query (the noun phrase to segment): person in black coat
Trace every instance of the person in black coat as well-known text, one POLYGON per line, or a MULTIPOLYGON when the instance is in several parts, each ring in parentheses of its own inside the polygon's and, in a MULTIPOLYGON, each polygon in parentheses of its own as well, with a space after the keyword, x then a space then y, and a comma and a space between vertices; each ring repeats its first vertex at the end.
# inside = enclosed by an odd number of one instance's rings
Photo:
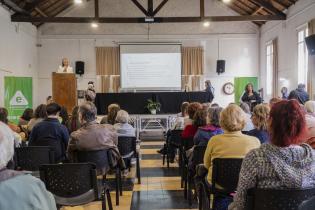
POLYGON ((206 80, 205 83, 205 92, 208 92, 209 94, 209 102, 211 103, 213 101, 214 97, 214 88, 211 84, 211 81, 210 80, 206 80))
POLYGON ((248 83, 245 87, 245 91, 241 98, 241 101, 250 105, 251 110, 253 110, 253 109, 257 104, 261 104, 262 102, 262 97, 261 99, 260 94, 255 91, 254 91, 252 83, 248 83))

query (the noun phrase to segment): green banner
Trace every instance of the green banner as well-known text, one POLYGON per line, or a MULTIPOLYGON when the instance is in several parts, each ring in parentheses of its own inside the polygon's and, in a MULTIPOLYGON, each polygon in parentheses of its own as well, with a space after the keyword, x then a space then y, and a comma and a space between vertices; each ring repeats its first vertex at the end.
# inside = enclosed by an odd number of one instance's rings
POLYGON ((5 101, 5 106, 8 110, 9 117, 8 115, 8 117, 10 122, 18 123, 19 118, 23 113, 23 111, 27 108, 32 108, 33 104, 32 105, 33 101, 32 90, 33 89, 32 82, 32 78, 30 77, 5 77, 4 79, 5 93, 5 98, 4 103, 5 101))
POLYGON ((235 77, 234 80, 235 99, 235 103, 239 103, 240 101, 240 99, 243 94, 245 90, 245 87, 248 83, 252 83, 253 85, 254 90, 257 91, 258 87, 258 78, 256 77, 235 77))

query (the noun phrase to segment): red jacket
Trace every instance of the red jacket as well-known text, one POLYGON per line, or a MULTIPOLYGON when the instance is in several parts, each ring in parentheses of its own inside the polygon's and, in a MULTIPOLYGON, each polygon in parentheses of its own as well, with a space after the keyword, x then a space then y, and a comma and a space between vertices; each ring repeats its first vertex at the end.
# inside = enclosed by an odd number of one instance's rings
POLYGON ((187 125, 184 129, 182 133, 182 138, 193 138, 196 133, 198 129, 199 128, 193 125, 187 125))

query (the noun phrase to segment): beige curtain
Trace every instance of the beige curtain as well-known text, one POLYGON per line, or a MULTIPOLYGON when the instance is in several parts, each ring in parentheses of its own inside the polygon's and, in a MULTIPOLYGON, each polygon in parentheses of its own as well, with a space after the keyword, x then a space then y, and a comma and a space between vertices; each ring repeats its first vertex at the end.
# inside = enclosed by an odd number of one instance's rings
POLYGON ((119 63, 120 59, 119 56, 120 56, 118 47, 96 47, 96 69, 97 75, 120 75, 120 67, 119 69, 120 61, 119 63))
POLYGON ((196 76, 192 76, 192 90, 195 91, 200 91, 201 77, 200 75, 196 76))
POLYGON ((278 90, 279 92, 278 83, 279 80, 278 75, 278 40, 277 38, 272 41, 273 49, 273 97, 278 97, 278 90))
MULTIPOLYGON (((315 86, 314 82, 315 78, 315 72, 314 74, 315 68, 315 62, 313 57, 309 56, 308 63, 308 90, 309 94, 314 101, 315 97, 314 95, 315 93, 315 86)), ((315 34, 315 18, 308 23, 309 35, 311 35, 315 34)))
POLYGON ((115 76, 112 77, 112 91, 115 92, 119 92, 120 88, 120 76, 115 75, 115 76))
POLYGON ((182 75, 203 75, 204 73, 204 57, 203 48, 201 47, 182 47, 182 75))
POLYGON ((101 80, 101 86, 100 86, 102 94, 103 93, 111 92, 110 91, 110 76, 106 75, 107 76, 101 76, 100 82, 101 80))

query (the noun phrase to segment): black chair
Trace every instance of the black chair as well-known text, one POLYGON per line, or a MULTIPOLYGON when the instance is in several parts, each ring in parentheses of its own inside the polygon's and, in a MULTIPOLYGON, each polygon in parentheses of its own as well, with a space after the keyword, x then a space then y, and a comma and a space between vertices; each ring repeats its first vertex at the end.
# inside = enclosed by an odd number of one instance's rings
MULTIPOLYGON (((187 176, 185 182, 186 182, 184 186, 187 188, 183 189, 187 191, 187 196, 188 202, 191 207, 192 203, 192 192, 194 185, 194 181, 193 179, 196 174, 196 166, 203 163, 204 156, 207 146, 197 146, 199 145, 195 146, 192 155, 191 162, 188 162, 188 167, 186 167, 186 174, 187 176)), ((196 193, 196 188, 195 191, 196 193)))
POLYGON ((256 188, 248 190, 246 198, 246 209, 249 210, 267 210, 265 209, 272 210, 298 210, 302 203, 315 195, 315 188, 301 189, 260 189, 256 188))
POLYGON ((190 138, 181 138, 181 144, 179 150, 179 164, 181 180, 181 186, 182 188, 184 184, 184 197, 187 198, 187 179, 186 181, 188 166, 188 158, 186 155, 186 151, 192 148, 194 144, 193 137, 190 138))
POLYGON ((40 165, 45 164, 51 164, 55 163, 54 152, 50 147, 44 146, 26 146, 28 147, 23 147, 15 148, 16 160, 16 166, 17 170, 21 170, 32 171, 34 176, 39 176, 38 172, 39 170, 40 165))
POLYGON ((110 163, 111 158, 109 158, 112 151, 113 150, 110 149, 106 150, 86 151, 76 151, 76 161, 81 163, 85 162, 89 162, 95 164, 98 171, 102 173, 103 177, 103 185, 106 185, 106 175, 109 170, 112 169, 116 171, 115 178, 116 190, 116 205, 119 205, 119 195, 122 195, 122 189, 121 174, 121 170, 118 164, 114 165, 113 163, 110 163))
MULTIPOLYGON (((170 133, 167 139, 166 140, 166 152, 167 166, 169 169, 170 157, 172 155, 171 159, 172 158, 174 158, 176 151, 176 149, 180 149, 181 145, 181 138, 182 130, 170 130, 170 133)), ((181 159, 179 159, 179 163, 181 164, 181 159)), ((163 155, 163 163, 164 161, 165 155, 164 157, 163 155)), ((180 156, 179 158, 181 158, 180 156)))
POLYGON ((218 158, 213 160, 212 173, 212 182, 210 187, 206 182, 205 178, 207 174, 207 169, 205 169, 203 165, 198 165, 197 172, 197 176, 199 177, 199 181, 195 181, 198 197, 199 205, 199 210, 206 209, 210 209, 210 199, 211 193, 214 197, 213 204, 213 209, 216 209, 216 198, 220 196, 221 197, 232 198, 231 194, 236 192, 241 166, 243 159, 235 158, 218 158))
MULTIPOLYGON (((119 136, 118 139, 118 149, 122 157, 126 162, 130 162, 131 158, 136 158, 136 175, 138 179, 138 184, 141 184, 140 164, 140 163, 138 150, 137 152, 137 141, 136 137, 119 136)), ((128 166, 129 168, 131 167, 129 166, 128 166)))
POLYGON ((315 209, 315 196, 314 196, 309 199, 305 201, 300 205, 298 210, 311 210, 315 209))
POLYGON ((54 195, 57 207, 66 206, 74 206, 83 205, 89 203, 93 201, 102 201, 102 210, 106 210, 106 196, 109 210, 113 210, 110 194, 108 189, 102 185, 97 185, 96 166, 91 163, 68 163, 66 164, 58 164, 44 165, 40 166, 40 176, 41 180, 45 183, 47 190, 51 192, 54 195))

